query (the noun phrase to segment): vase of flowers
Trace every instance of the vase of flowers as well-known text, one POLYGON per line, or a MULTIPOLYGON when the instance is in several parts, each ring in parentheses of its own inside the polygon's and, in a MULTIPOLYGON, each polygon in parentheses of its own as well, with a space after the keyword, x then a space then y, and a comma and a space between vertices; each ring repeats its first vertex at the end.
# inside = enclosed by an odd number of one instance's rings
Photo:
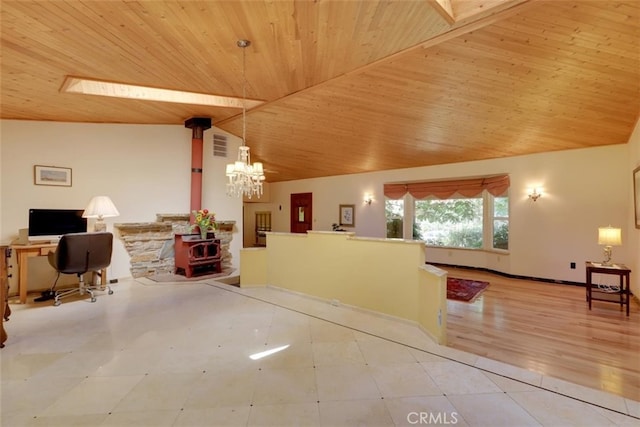
POLYGON ((201 239, 207 239, 207 235, 209 231, 215 231, 215 214, 212 212, 210 212, 206 209, 201 209, 192 211, 194 218, 194 223, 191 227, 191 231, 193 232, 197 226, 200 233, 201 239))

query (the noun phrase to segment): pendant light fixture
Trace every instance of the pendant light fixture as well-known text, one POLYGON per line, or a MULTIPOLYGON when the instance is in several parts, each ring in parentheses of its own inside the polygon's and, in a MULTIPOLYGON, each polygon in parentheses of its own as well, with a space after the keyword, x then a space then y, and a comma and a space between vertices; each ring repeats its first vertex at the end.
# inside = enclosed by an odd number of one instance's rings
POLYGON ((242 124, 242 142, 238 152, 238 157, 235 163, 226 164, 226 176, 228 177, 227 190, 227 195, 238 197, 245 196, 250 199, 254 196, 259 198, 263 192, 263 182, 265 179, 264 171, 262 163, 258 162, 251 164, 249 148, 246 144, 246 78, 245 71, 246 67, 245 50, 250 44, 250 40, 238 40, 237 44, 243 51, 243 69, 242 73, 243 81, 242 124))

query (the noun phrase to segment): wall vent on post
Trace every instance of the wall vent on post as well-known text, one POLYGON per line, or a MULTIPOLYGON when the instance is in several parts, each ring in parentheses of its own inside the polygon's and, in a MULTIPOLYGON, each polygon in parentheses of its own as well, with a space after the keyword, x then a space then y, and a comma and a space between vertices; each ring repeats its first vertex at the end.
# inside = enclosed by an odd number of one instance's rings
POLYGON ((213 157, 222 157, 227 158, 227 136, 223 135, 215 134, 213 136, 213 157))

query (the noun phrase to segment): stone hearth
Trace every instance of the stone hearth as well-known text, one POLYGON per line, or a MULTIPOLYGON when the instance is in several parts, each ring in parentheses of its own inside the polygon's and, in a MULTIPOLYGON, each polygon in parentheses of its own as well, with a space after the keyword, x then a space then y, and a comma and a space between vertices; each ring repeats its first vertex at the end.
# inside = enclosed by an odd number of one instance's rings
MULTIPOLYGON (((159 274, 173 273, 175 268, 174 247, 174 239, 175 233, 189 233, 189 214, 156 214, 156 222, 126 223, 114 224, 117 235, 123 243, 131 259, 131 265, 130 270, 133 278, 144 277, 159 274)), ((229 249, 233 236, 234 221, 216 221, 216 228, 215 235, 221 242, 222 270, 231 268, 232 255, 229 249)))

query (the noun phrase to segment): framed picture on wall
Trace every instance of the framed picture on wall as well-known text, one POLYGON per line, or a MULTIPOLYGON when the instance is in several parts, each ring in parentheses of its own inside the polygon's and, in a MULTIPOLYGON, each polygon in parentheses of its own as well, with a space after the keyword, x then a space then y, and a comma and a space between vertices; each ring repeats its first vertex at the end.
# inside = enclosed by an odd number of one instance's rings
POLYGON ((355 205, 351 204, 352 205, 339 205, 339 216, 340 220, 339 224, 340 226, 355 227, 355 205))
POLYGON ((640 166, 634 170, 633 175, 634 204, 635 208, 635 227, 640 230, 640 166))
POLYGON ((52 166, 34 165, 34 185, 61 186, 65 186, 72 187, 72 169, 70 168, 52 166))

